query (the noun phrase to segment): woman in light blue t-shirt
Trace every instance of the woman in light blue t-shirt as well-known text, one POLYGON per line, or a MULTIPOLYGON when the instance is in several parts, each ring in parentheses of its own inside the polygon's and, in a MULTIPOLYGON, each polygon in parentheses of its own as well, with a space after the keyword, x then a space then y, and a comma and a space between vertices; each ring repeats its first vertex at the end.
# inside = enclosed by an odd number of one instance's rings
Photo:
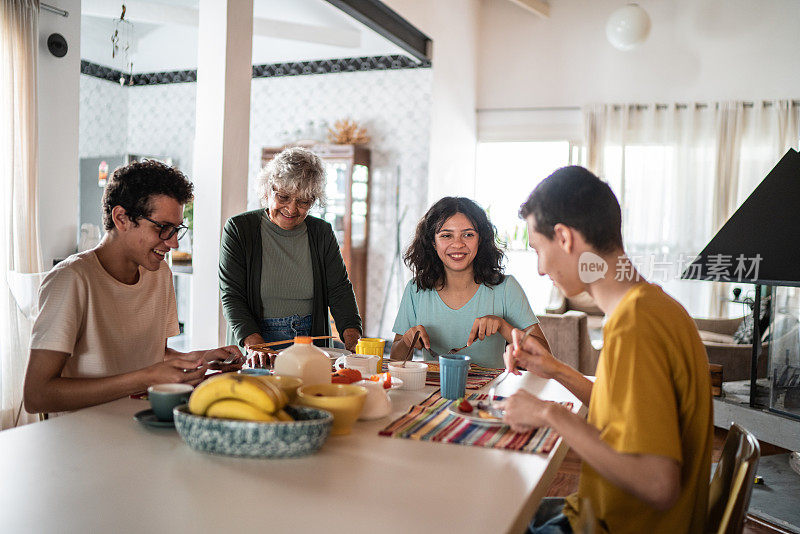
MULTIPOLYGON (((396 334, 392 350, 392 358, 402 358, 408 350, 416 332, 420 333, 416 348, 432 349, 442 355, 451 349, 468 346, 459 353, 470 355, 472 362, 485 367, 502 368, 505 344, 512 341, 511 332, 513 328, 523 329, 531 328, 531 334, 547 344, 522 288, 513 276, 503 274, 501 265, 503 253, 496 244, 496 233, 485 212, 472 200, 461 197, 445 197, 434 204, 418 224, 414 239, 404 256, 405 263, 412 270, 413 278, 406 286, 393 328, 396 334)), ((427 349, 424 353, 426 359, 433 359, 427 349)))

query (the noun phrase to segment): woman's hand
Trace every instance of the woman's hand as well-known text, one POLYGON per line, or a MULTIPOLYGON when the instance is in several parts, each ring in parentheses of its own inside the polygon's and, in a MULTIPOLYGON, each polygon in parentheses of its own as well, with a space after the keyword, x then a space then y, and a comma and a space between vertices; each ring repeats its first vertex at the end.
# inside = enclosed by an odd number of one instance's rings
POLYGON ((246 360, 247 365, 252 368, 259 368, 268 367, 270 360, 268 354, 249 349, 253 345, 263 344, 265 342, 262 336, 258 333, 253 333, 245 338, 243 342, 244 348, 245 348, 246 360))
POLYGON ((355 353, 357 344, 361 336, 361 334, 357 329, 353 328, 349 328, 344 330, 341 336, 341 340, 344 344, 346 349, 354 353, 355 353))
POLYGON ((504 355, 504 359, 507 369, 514 374, 519 374, 516 368, 517 364, 543 378, 555 378, 560 370, 562 363, 557 360, 537 338, 529 336, 524 341, 524 346, 520 345, 526 334, 521 330, 515 328, 512 333, 513 342, 507 346, 504 355))
POLYGON ((419 337, 417 343, 414 348, 417 349, 430 348, 430 340, 425 327, 421 325, 417 325, 407 330, 403 335, 402 339, 406 346, 407 347, 411 347, 416 332, 419 332, 419 337))
POLYGON ((507 324, 505 320, 498 316, 492 315, 488 315, 475 319, 467 341, 467 347, 477 340, 482 340, 502 330, 507 324))
POLYGON ((514 431, 521 432, 526 432, 534 428, 547 425, 545 419, 545 413, 548 407, 551 403, 543 401, 525 390, 519 390, 506 399, 496 403, 497 407, 505 412, 503 419, 514 431))

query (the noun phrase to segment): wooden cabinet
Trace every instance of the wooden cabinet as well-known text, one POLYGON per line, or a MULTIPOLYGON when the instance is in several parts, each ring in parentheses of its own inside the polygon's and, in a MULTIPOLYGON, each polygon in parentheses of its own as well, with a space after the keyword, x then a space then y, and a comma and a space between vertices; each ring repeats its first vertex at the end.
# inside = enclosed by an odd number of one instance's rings
MULTIPOLYGON (((326 188, 327 204, 323 207, 317 205, 311 210, 310 214, 326 220, 331 224, 340 246, 349 277, 353 285, 360 314, 364 321, 366 308, 367 258, 369 230, 370 178, 370 149, 355 145, 338 145, 320 144, 308 147, 322 158, 326 168, 327 180, 326 188)), ((262 149, 262 167, 278 153, 287 147, 262 149)))

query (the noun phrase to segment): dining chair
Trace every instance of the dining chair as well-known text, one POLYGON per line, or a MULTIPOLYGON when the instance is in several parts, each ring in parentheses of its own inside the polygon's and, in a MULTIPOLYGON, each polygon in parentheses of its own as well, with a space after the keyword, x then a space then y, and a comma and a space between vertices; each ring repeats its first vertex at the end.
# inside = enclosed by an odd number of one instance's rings
POLYGON ((705 532, 719 534, 740 534, 743 529, 744 519, 748 509, 760 454, 759 442, 752 433, 733 422, 728 432, 720 459, 711 481, 709 491, 709 505, 705 532))

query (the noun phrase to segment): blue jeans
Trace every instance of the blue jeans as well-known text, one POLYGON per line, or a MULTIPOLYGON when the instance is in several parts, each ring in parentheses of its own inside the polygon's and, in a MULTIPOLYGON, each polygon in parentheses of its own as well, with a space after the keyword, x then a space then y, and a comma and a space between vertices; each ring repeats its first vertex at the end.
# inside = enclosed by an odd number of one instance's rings
POLYGON ((286 345, 278 345, 274 347, 277 351, 287 347, 296 336, 311 336, 311 315, 302 316, 296 315, 280 318, 268 318, 262 319, 261 326, 261 335, 265 342, 270 342, 287 340, 286 345))
POLYGON ((533 519, 528 527, 528 534, 573 534, 573 531, 567 518, 562 512, 565 502, 564 498, 558 497, 548 497, 543 499, 533 519))

